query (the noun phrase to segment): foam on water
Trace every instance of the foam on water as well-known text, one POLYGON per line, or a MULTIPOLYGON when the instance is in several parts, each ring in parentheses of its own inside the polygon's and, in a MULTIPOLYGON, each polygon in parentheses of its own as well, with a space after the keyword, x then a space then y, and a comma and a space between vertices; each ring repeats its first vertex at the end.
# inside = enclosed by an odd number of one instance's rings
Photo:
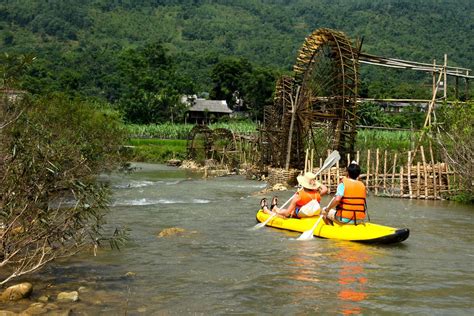
POLYGON ((112 187, 114 188, 121 189, 125 189, 140 188, 154 185, 158 183, 159 182, 147 181, 146 180, 140 181, 136 181, 132 180, 132 181, 124 183, 117 184, 112 187))
POLYGON ((210 200, 200 199, 194 199, 193 198, 192 203, 201 204, 205 204, 210 203, 210 200))
POLYGON ((210 203, 210 201, 209 200, 199 199, 193 199, 190 201, 181 200, 167 199, 160 199, 140 198, 142 199, 121 200, 115 201, 112 206, 141 206, 146 205, 169 204, 203 204, 210 203))

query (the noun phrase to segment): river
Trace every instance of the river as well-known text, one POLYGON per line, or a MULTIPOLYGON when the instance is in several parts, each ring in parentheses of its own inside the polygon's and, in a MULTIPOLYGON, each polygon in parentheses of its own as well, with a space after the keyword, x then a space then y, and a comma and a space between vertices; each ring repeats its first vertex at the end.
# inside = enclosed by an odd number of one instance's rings
MULTIPOLYGON (((50 301, 55 303, 55 295, 60 291, 80 290, 80 301, 75 303, 58 303, 59 310, 71 309, 76 315, 173 315, 260 314, 264 315, 371 314, 474 315, 474 240, 473 207, 452 202, 379 198, 369 196, 368 203, 372 222, 390 226, 410 228, 410 237, 402 243, 388 246, 376 246, 322 239, 303 242, 294 240, 299 234, 266 227, 259 230, 250 229, 256 224, 255 216, 261 196, 253 194, 266 186, 263 182, 247 180, 242 176, 234 176, 204 179, 198 174, 162 165, 140 164, 133 174, 111 177, 114 192, 109 226, 124 225, 130 229, 130 241, 118 251, 100 250, 97 256, 85 254, 55 263, 37 274, 22 279, 35 284, 32 299, 12 304, 0 303, 0 308, 20 312, 42 295, 50 295, 50 301), (172 227, 182 228, 185 232, 165 237, 157 236, 161 231, 172 227)), ((293 192, 280 192, 280 201, 286 201, 293 192)), ((323 197, 323 206, 330 198, 323 197)))

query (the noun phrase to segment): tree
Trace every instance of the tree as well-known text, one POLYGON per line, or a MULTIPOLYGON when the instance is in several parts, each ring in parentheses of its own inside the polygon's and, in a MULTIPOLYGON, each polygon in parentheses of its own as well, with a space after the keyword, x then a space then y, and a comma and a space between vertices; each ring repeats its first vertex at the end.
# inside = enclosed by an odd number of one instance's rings
MULTIPOLYGON (((1 95, 0 104, 0 281, 0 286, 12 279, 37 270, 57 258, 74 254, 89 246, 96 247, 107 239, 114 248, 124 236, 119 229, 111 236, 104 235, 103 227, 108 209, 108 202, 110 194, 107 184, 98 180, 98 174, 113 170, 124 162, 120 151, 125 135, 118 114, 99 105, 70 99, 61 95, 31 99, 26 96, 20 99, 10 99, 8 93, 1 95)), ((15 83, 15 79, 3 72, 3 82, 15 83)), ((2 88, 12 88, 3 84, 2 88)), ((8 70, 7 74, 15 74, 8 70)))
POLYGON ((180 76, 175 73, 175 66, 173 58, 169 57, 162 45, 156 43, 147 45, 143 48, 130 50, 125 51, 120 58, 120 76, 116 78, 120 81, 119 96, 118 101, 119 107, 124 114, 126 120, 133 123, 140 123, 144 124, 153 123, 159 123, 168 121, 172 115, 180 120, 185 119, 180 113, 180 95, 194 91, 192 82, 188 79, 180 76))
POLYGON ((242 94, 244 105, 254 118, 263 120, 263 111, 265 106, 271 104, 277 76, 277 73, 267 68, 255 68, 252 72, 247 74, 244 78, 244 81, 242 89, 242 94))
POLYGON ((435 137, 439 146, 440 146, 444 161, 447 161, 460 179, 460 195, 463 199, 472 203, 474 200, 473 186, 474 168, 474 131, 472 123, 474 119, 474 102, 471 101, 466 104, 461 103, 457 103, 450 105, 446 104, 436 110, 437 116, 436 121, 434 125, 435 137))
POLYGON ((235 102, 236 104, 235 94, 238 90, 240 97, 244 97, 241 93, 243 90, 246 75, 247 77, 252 71, 252 66, 248 60, 244 59, 227 58, 217 63, 213 68, 211 74, 211 78, 213 86, 210 92, 210 98, 217 100, 226 100, 230 108, 233 109, 235 102))

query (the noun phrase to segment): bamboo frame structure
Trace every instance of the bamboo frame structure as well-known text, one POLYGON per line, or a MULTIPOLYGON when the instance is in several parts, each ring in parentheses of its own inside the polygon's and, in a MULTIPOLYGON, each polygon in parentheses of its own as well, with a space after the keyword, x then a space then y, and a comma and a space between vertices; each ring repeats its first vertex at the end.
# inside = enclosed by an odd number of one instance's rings
MULTIPOLYGON (((400 159, 397 152, 390 153, 384 150, 383 159, 378 158, 377 152, 381 153, 379 149, 375 149, 375 159, 370 159, 374 151, 369 149, 361 153, 363 160, 368 162, 365 166, 366 170, 361 174, 359 179, 366 185, 366 188, 376 196, 416 199, 424 199, 437 200, 456 192, 457 188, 454 186, 455 180, 454 181, 455 172, 449 169, 447 163, 443 162, 434 162, 434 159, 426 160, 425 150, 421 145, 418 151, 420 151, 418 160, 415 160, 413 151, 406 152, 406 160, 400 159), (392 167, 388 168, 389 162, 392 162, 392 167)), ((330 192, 334 192, 339 182, 340 175, 345 173, 345 168, 340 168, 338 163, 335 167, 331 168, 318 177, 318 180, 325 184, 330 192)), ((322 158, 320 158, 319 168, 322 166, 322 158)), ((316 172, 320 169, 315 168, 312 172, 316 172)))

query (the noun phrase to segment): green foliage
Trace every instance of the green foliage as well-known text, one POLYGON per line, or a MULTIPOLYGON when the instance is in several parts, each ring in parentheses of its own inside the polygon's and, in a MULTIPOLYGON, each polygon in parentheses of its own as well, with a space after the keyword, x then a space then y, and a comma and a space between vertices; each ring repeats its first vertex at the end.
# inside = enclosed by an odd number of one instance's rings
POLYGON ((126 127, 129 135, 133 137, 150 137, 162 139, 187 139, 190 132, 194 126, 190 124, 178 124, 165 123, 161 124, 140 125, 136 124, 127 124, 126 127))
POLYGON ((363 103, 358 106, 357 112, 358 120, 358 124, 368 126, 389 126, 389 119, 387 114, 381 109, 379 105, 372 103, 363 103))
MULTIPOLYGON (((162 139, 180 139, 182 140, 187 139, 194 125, 190 124, 177 124, 165 123, 163 124, 142 125, 134 124, 127 124, 126 126, 128 134, 134 137, 146 137, 162 139)), ((235 122, 220 122, 208 125, 212 129, 223 128, 228 129, 235 133, 248 134, 256 133, 256 126, 254 123, 247 121, 237 121, 235 122)))
POLYGON ((242 88, 242 96, 245 107, 250 114, 251 117, 257 120, 263 120, 263 111, 265 106, 273 103, 273 92, 274 94, 276 80, 278 76, 276 72, 269 68, 263 68, 254 68, 252 72, 247 75, 243 81, 242 88))
POLYGON ((173 60, 166 52, 162 45, 158 44, 152 44, 140 49, 132 49, 124 51, 120 57, 119 62, 119 79, 114 85, 118 91, 118 105, 124 114, 125 119, 129 122, 145 124, 152 123, 161 123, 169 120, 173 121, 175 119, 181 122, 184 118, 184 106, 180 101, 180 95, 184 93, 188 93, 192 92, 192 85, 189 80, 183 79, 175 73, 173 60))
POLYGON ((234 93, 243 89, 241 87, 244 75, 252 72, 252 67, 248 60, 244 59, 227 59, 217 63, 213 68, 211 74, 211 79, 213 83, 213 86, 210 92, 210 98, 220 100, 224 99, 232 109, 237 100, 234 93))
POLYGON ((1 73, 0 82, 0 87, 11 88, 17 85, 21 77, 28 69, 32 65, 34 58, 32 55, 12 55, 5 53, 0 56, 0 75, 1 73))
POLYGON ((408 106, 401 109, 402 113, 397 113, 385 112, 378 104, 367 102, 359 105, 357 110, 358 122, 359 125, 372 126, 386 127, 405 128, 418 129, 422 127, 424 122, 425 114, 418 106, 408 106))
MULTIPOLYGON (((118 101, 134 82, 122 83, 124 57, 126 50, 146 60, 146 46, 159 43, 168 50, 171 61, 164 61, 161 54, 156 55, 161 63, 138 64, 131 68, 138 76, 144 74, 145 78, 137 83, 145 93, 133 93, 126 98, 130 107, 133 100, 153 100, 163 87, 163 81, 168 81, 172 90, 183 93, 181 83, 192 83, 194 92, 217 90, 215 94, 232 95, 226 90, 237 84, 227 81, 220 91, 211 78, 212 70, 218 62, 230 58, 249 61, 253 68, 264 67, 279 72, 289 71, 295 62, 296 52, 305 38, 316 28, 327 27, 345 31, 351 38, 364 37, 362 51, 373 54, 430 63, 434 57, 440 62, 446 52, 449 57, 449 64, 473 69, 473 51, 466 39, 472 37, 471 21, 474 3, 468 0, 453 1, 443 0, 412 1, 404 0, 313 1, 309 0, 275 1, 252 0, 248 1, 105 1, 101 0, 73 1, 48 1, 15 0, 0 2, 0 39, 4 44, 3 50, 9 53, 34 53, 38 58, 38 63, 23 87, 31 91, 74 91, 80 95, 104 98, 109 101, 118 101), (149 76, 156 71, 160 84, 149 90, 149 76), (163 63, 174 67, 167 68, 167 78, 163 78, 163 63), (44 90, 39 89, 39 79, 44 86, 44 90), (180 74, 181 80, 169 73, 180 74)), ((387 69, 374 66, 362 65, 363 95, 374 97, 412 97, 429 98, 430 76, 422 73, 387 69)), ((267 98, 252 100, 252 94, 245 93, 253 111, 256 103, 260 104, 267 98)), ((245 90, 239 82, 239 93, 243 94, 245 90)), ((143 101, 139 106, 147 107, 149 101, 143 101)), ((245 71, 249 65, 239 65, 245 71)), ((260 78, 259 82, 266 82, 270 80, 260 78)), ((153 77, 152 85, 158 84, 153 77)), ((128 61, 137 59, 129 56, 128 61)))
POLYGON ((272 96, 275 88, 275 84, 277 77, 277 72, 268 68, 254 67, 247 59, 239 58, 241 59, 229 58, 220 61, 213 66, 211 73, 212 88, 210 94, 210 99, 222 99, 226 100, 231 109, 238 111, 247 110, 250 114, 252 118, 263 120, 263 107, 272 103, 272 96))
POLYGON ((419 133, 415 133, 410 131, 397 131, 375 130, 366 130, 362 129, 357 132, 356 143, 355 150, 363 150, 372 149, 374 150, 378 148, 383 151, 384 150, 402 152, 414 149, 415 143, 419 137, 419 133))
MULTIPOLYGON (((5 98, 0 101, 0 196, 0 211, 1 236, 0 253, 2 272, 0 279, 0 285, 11 279, 36 270, 55 258, 73 254, 87 246, 96 246, 103 240, 114 241, 103 234, 104 217, 107 213, 110 193, 106 185, 97 180, 100 174, 114 169, 123 163, 121 149, 125 136, 118 114, 110 109, 103 109, 101 105, 73 100, 60 95, 31 99, 25 98, 12 102, 5 98)), ((124 236, 119 233, 115 237, 120 239, 124 236)))
POLYGON ((474 102, 470 102, 466 104, 458 103, 450 105, 446 104, 436 110, 437 118, 432 132, 435 132, 435 137, 443 155, 444 161, 447 161, 451 167, 457 174, 459 182, 460 197, 467 199, 473 200, 474 154, 474 130, 472 122, 474 121, 474 102))

